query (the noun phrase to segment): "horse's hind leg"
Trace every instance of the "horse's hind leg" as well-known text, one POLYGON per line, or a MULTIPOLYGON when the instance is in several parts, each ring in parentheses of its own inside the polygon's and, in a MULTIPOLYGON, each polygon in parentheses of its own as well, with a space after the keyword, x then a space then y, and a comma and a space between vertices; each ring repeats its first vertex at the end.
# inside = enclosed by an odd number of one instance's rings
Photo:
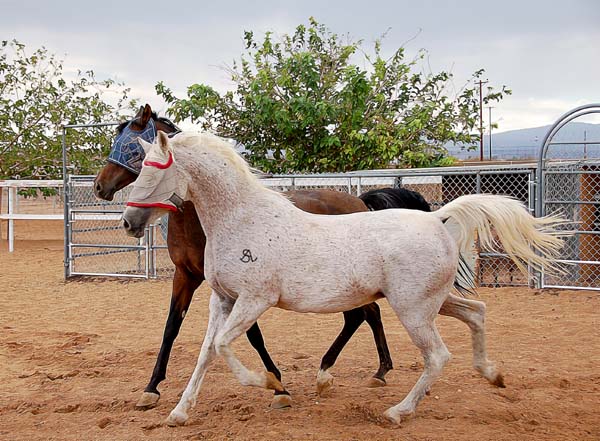
POLYGON ((384 415, 394 423, 399 424, 403 418, 414 414, 416 407, 430 389, 432 385, 441 374, 443 368, 451 356, 440 336, 434 322, 435 316, 440 307, 441 299, 447 295, 449 287, 445 287, 444 292, 424 297, 418 302, 403 302, 401 298, 392 298, 386 295, 391 305, 409 334, 413 342, 420 350, 424 359, 424 371, 407 396, 398 404, 388 409, 384 415))
POLYGON ((386 385, 385 376, 389 370, 393 369, 393 364, 389 350, 381 318, 380 306, 375 302, 364 306, 366 315, 366 319, 372 330, 379 358, 379 368, 369 383, 369 387, 378 387, 386 385))
MULTIPOLYGON (((267 371, 272 372, 281 383, 282 378, 280 372, 271 358, 265 346, 263 337, 257 322, 255 322, 246 333, 248 340, 259 355, 267 371)), ((287 390, 279 391, 276 390, 271 405, 274 408, 281 408, 290 407, 292 403, 291 398, 287 390)))
POLYGON ((179 332, 193 296, 194 292, 202 282, 203 278, 198 278, 194 276, 186 270, 179 267, 176 267, 172 288, 172 294, 170 307, 161 345, 153 371, 151 378, 142 395, 136 404, 136 408, 143 410, 153 408, 157 403, 160 397, 157 387, 165 378, 168 363, 173 344, 179 332))
POLYGON ((195 369, 181 398, 177 405, 171 412, 167 420, 167 424, 171 426, 182 425, 188 420, 188 410, 195 405, 198 393, 205 374, 210 364, 214 359, 216 354, 215 345, 215 337, 217 333, 222 327, 232 308, 232 303, 222 298, 214 292, 211 295, 209 307, 209 319, 206 333, 195 369))
POLYGON ((319 371, 317 375, 317 392, 319 395, 330 389, 333 384, 333 377, 328 371, 335 363, 339 355, 352 336, 364 321, 366 315, 363 307, 350 310, 343 313, 344 317, 344 324, 342 330, 326 353, 322 359, 319 371))
POLYGON ((440 314, 456 318, 467 324, 471 331, 473 354, 473 367, 485 378, 492 384, 499 387, 505 387, 503 376, 499 371, 494 363, 487 358, 485 330, 485 319, 486 307, 483 302, 470 299, 463 298, 450 294, 442 306, 439 312, 440 314))
POLYGON ((333 377, 328 371, 335 363, 342 350, 359 327, 366 320, 370 326, 373 334, 379 358, 379 368, 369 383, 369 387, 376 387, 385 386, 385 376, 387 372, 393 368, 392 360, 387 343, 381 319, 381 315, 379 305, 375 302, 344 312, 344 325, 342 330, 336 339, 322 359, 320 368, 317 378, 317 392, 321 394, 330 388, 333 383, 333 377))

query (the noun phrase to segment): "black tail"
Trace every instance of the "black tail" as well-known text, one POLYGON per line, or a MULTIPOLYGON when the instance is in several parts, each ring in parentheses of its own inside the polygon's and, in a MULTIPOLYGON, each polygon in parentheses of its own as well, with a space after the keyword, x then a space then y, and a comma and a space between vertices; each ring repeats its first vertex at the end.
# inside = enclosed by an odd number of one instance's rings
MULTIPOLYGON (((431 207, 421 194, 417 192, 402 188, 384 188, 369 191, 360 195, 359 197, 371 211, 375 211, 393 208, 415 209, 427 212, 431 212, 431 207)), ((460 253, 459 258, 458 272, 454 284, 455 289, 462 295, 475 294, 474 289, 474 275, 473 271, 460 253)))
POLYGON ((402 188, 384 188, 369 191, 360 195, 360 198, 370 210, 375 211, 392 208, 414 209, 429 212, 431 211, 430 206, 420 193, 402 188))
POLYGON ((455 278, 454 287, 459 294, 464 297, 468 295, 476 295, 475 286, 475 275, 473 269, 469 266, 467 262, 464 258, 462 253, 459 252, 459 260, 457 274, 455 278))

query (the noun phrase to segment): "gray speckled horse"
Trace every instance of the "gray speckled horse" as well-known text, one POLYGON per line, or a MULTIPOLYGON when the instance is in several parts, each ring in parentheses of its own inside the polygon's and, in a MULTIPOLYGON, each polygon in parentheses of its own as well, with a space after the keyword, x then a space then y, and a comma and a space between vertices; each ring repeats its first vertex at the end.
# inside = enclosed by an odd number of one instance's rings
POLYGON ((333 216, 315 215, 298 209, 288 198, 263 186, 244 161, 226 142, 210 134, 180 134, 170 139, 160 131, 157 144, 143 143, 148 152, 140 176, 136 181, 123 217, 124 227, 130 235, 138 236, 147 224, 166 210, 175 209, 185 201, 193 201, 207 237, 205 265, 206 278, 212 289, 208 327, 197 365, 182 398, 167 420, 172 425, 185 424, 189 410, 194 404, 207 368, 217 354, 223 357, 241 384, 282 391, 284 387, 271 372, 257 372, 247 369, 234 354, 230 344, 250 328, 267 309, 274 307, 300 312, 330 313, 345 311, 385 297, 424 358, 424 372, 403 401, 384 412, 394 424, 413 414, 451 356, 437 331, 434 319, 448 298, 456 278, 459 251, 465 252, 476 231, 484 249, 495 245, 492 225, 506 252, 526 274, 528 265, 548 271, 554 267, 550 259, 559 252, 563 243, 554 228, 564 222, 557 217, 535 218, 516 200, 504 196, 482 195, 463 196, 432 213, 410 210, 388 210, 333 216))

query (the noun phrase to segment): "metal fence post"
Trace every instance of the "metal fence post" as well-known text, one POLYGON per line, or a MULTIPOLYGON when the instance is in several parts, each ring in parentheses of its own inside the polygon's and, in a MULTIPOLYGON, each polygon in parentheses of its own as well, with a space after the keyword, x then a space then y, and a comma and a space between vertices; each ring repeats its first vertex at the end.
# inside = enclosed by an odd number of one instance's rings
MULTIPOLYGON (((16 195, 16 187, 12 186, 8 186, 8 216, 12 215, 15 211, 16 195)), ((8 222, 8 231, 9 251, 11 254, 14 250, 14 219, 9 217, 8 222)))
POLYGON ((149 272, 152 278, 156 278, 157 270, 156 272, 155 245, 155 229, 157 225, 153 224, 148 227, 147 252, 147 257, 149 272))
POLYGON ((150 234, 151 227, 147 227, 144 231, 144 236, 140 241, 144 240, 144 244, 145 249, 140 249, 138 252, 138 266, 141 262, 141 254, 143 251, 145 255, 144 262, 144 269, 147 280, 149 278, 150 270, 150 257, 149 259, 150 251, 150 238, 151 232, 150 234))
POLYGON ((67 165, 66 127, 63 124, 62 131, 62 162, 63 184, 63 202, 64 224, 64 275, 65 279, 70 278, 70 266, 71 262, 70 243, 71 243, 69 234, 70 228, 70 212, 69 207, 70 203, 68 186, 67 165))
POLYGON ((534 169, 529 172, 529 180, 528 185, 529 183, 528 206, 529 212, 534 216, 540 216, 536 211, 537 182, 536 170, 534 169))
POLYGON ((64 204, 65 220, 64 218, 65 226, 65 278, 70 277, 73 271, 73 251, 71 246, 72 242, 72 233, 73 223, 71 206, 73 198, 71 183, 70 179, 67 179, 66 187, 63 182, 64 200, 64 204))
MULTIPOLYGON (((528 177, 528 211, 532 216, 536 216, 536 197, 537 193, 536 180, 536 170, 530 170, 528 177)), ((529 286, 531 287, 540 288, 542 285, 542 275, 539 271, 535 271, 533 267, 528 264, 528 272, 531 276, 529 286)))

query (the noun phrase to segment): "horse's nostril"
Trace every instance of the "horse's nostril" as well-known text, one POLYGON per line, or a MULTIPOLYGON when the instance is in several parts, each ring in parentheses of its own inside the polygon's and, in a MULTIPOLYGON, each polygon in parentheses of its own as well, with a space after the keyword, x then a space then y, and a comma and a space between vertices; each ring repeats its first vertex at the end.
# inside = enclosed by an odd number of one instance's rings
POLYGON ((123 226, 125 230, 129 230, 130 228, 130 226, 127 220, 125 219, 123 219, 123 226))
POLYGON ((102 188, 101 184, 97 182, 94 187, 96 194, 100 194, 100 193, 102 189, 102 188))

